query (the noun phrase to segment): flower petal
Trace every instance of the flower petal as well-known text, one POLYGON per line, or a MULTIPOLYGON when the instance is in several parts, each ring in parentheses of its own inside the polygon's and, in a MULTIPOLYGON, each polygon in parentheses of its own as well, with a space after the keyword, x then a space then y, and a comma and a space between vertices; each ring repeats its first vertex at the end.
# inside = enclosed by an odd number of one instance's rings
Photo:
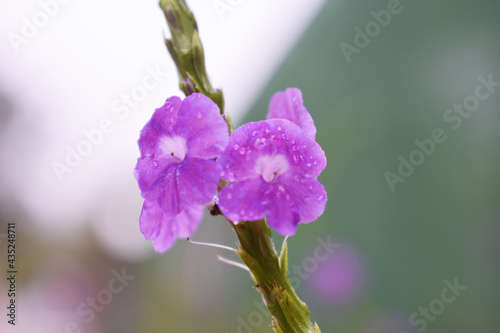
POLYGON ((157 158, 150 156, 145 157, 140 157, 137 162, 136 168, 134 170, 134 175, 137 180, 143 196, 146 199, 157 199, 161 188, 160 184, 163 182, 163 178, 176 171, 174 167, 178 165, 178 161, 170 156, 164 156, 157 158))
POLYGON ((178 167, 176 175, 176 182, 178 194, 180 210, 183 210, 193 204, 203 205, 210 203, 216 194, 220 177, 220 166, 215 162, 211 160, 205 160, 197 158, 187 158, 178 167))
POLYGON ((177 135, 185 138, 189 156, 207 159, 217 158, 226 147, 229 137, 228 127, 222 116, 218 107, 210 98, 198 93, 194 93, 184 99, 181 105, 178 116, 177 122, 174 127, 173 132, 177 135))
POLYGON ((180 214, 176 216, 175 221, 177 233, 177 238, 184 238, 191 237, 192 235, 197 229, 201 221, 203 214, 203 206, 199 205, 192 205, 183 210, 180 214))
POLYGON ((286 157, 290 167, 288 172, 306 175, 316 179, 326 166, 326 157, 319 144, 304 135, 303 131, 295 124, 285 119, 270 119, 270 120, 255 122, 246 124, 234 131, 224 152, 218 161, 222 168, 221 178, 230 181, 235 181, 252 178, 261 177, 255 165, 260 157, 282 155, 286 157))
POLYGON ((285 193, 290 196, 291 205, 298 208, 300 215, 300 223, 308 223, 313 221, 323 214, 327 199, 326 191, 323 185, 316 180, 308 177, 295 177, 291 180, 287 180, 283 179, 283 186, 285 189, 285 193))
POLYGON ((303 130, 307 137, 313 140, 315 139, 316 130, 313 119, 303 104, 302 93, 298 88, 289 88, 282 92, 275 93, 270 102, 268 116, 267 114, 267 119, 273 119, 277 118, 282 119, 286 119, 296 124, 303 130))
POLYGON ((174 243, 176 239, 174 231, 174 225, 171 219, 166 217, 156 201, 146 200, 143 205, 141 215, 139 220, 140 224, 140 231, 144 234, 145 238, 153 240, 154 247, 157 252, 164 252, 170 248, 174 243))
POLYGON ((155 111, 152 117, 142 130, 140 136, 138 144, 142 156, 148 156, 158 154, 158 150, 157 147, 160 137, 167 135, 172 132, 173 126, 177 121, 178 111, 181 105, 181 98, 174 96, 167 99, 164 105, 157 109, 155 111))
POLYGON ((234 222, 245 221, 253 221, 261 219, 265 217, 266 209, 268 208, 269 202, 265 197, 266 188, 268 184, 258 178, 256 179, 244 180, 239 182, 227 184, 219 193, 219 201, 218 205, 220 209, 228 219, 234 222))
POLYGON ((317 219, 324 211, 327 199, 326 192, 323 186, 317 181, 307 177, 294 177, 294 179, 281 179, 281 181, 273 185, 273 189, 272 193, 267 195, 270 202, 267 218, 268 224, 282 235, 291 235, 295 234, 298 223, 308 223, 317 219))
MULTIPOLYGON (((177 177, 178 179, 178 172, 179 166, 175 167, 176 168, 171 168, 162 176, 161 180, 158 185, 158 186, 150 196, 151 199, 156 197, 162 210, 163 210, 165 215, 169 217, 174 217, 180 213, 185 207, 180 205, 178 186, 177 177)), ((143 197, 145 196, 143 192, 143 197)))
POLYGON ((140 229, 146 238, 153 240, 154 247, 157 252, 166 252, 175 242, 176 238, 183 238, 190 237, 194 231, 198 228, 203 213, 202 206, 193 206, 183 211, 175 217, 168 217, 160 207, 156 201, 146 200, 143 205, 140 220, 140 229))

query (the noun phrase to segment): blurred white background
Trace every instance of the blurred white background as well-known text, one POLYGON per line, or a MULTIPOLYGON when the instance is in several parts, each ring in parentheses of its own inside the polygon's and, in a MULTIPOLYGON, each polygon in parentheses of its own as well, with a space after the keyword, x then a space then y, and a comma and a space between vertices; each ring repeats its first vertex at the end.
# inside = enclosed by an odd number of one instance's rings
MULTIPOLYGON (((3 0, 0 5, 1 38, 0 43, 0 92, 10 109, 2 118, 2 140, 0 150, 3 162, 1 180, 2 186, 1 200, 5 209, 24 212, 39 225, 31 230, 48 243, 60 242, 71 243, 87 222, 91 223, 97 238, 114 255, 127 260, 138 260, 151 251, 151 243, 144 240, 138 229, 138 219, 142 202, 139 191, 132 174, 138 154, 137 141, 140 130, 156 108, 172 95, 183 96, 178 87, 177 73, 163 42, 163 36, 170 36, 157 1, 61 1, 53 0, 25 1, 3 0), (23 205, 14 208, 9 203, 23 205)), ((298 1, 234 1, 212 1, 192 0, 187 2, 195 13, 205 51, 207 68, 214 86, 223 88, 226 100, 226 110, 237 124, 282 60, 324 4, 326 0, 298 1)))

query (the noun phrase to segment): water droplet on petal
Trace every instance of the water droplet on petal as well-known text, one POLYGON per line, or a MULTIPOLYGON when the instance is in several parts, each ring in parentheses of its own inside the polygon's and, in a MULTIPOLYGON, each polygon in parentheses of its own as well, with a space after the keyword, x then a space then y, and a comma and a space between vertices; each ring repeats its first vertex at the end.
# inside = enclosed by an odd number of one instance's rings
POLYGON ((280 190, 278 191, 284 192, 285 192, 285 191, 284 187, 280 185, 278 189, 280 190))
POLYGON ((277 129, 279 131, 281 131, 282 129, 279 125, 277 129))
POLYGON ((306 165, 308 168, 312 167, 312 164, 311 163, 307 163, 306 165))
POLYGON ((318 163, 319 162, 315 161, 314 160, 313 165, 317 165, 318 163))
POLYGON ((232 198, 232 194, 231 193, 227 193, 226 198, 229 200, 233 199, 232 198))
POLYGON ((256 149, 260 149, 263 148, 266 144, 266 139, 264 138, 259 138, 254 142, 254 146, 256 149))
POLYGON ((309 189, 312 190, 313 189, 313 185, 309 185, 309 189))
POLYGON ((170 119, 171 124, 172 123, 174 123, 174 119, 172 116, 170 119))
POLYGON ((199 111, 197 114, 197 118, 200 119, 201 118, 201 114, 199 111))
POLYGON ((157 161, 153 161, 153 165, 156 167, 158 167, 158 165, 159 165, 157 161))
POLYGON ((318 200, 322 200, 323 199, 323 195, 319 195, 321 196, 318 196, 318 200))
POLYGON ((234 150, 238 150, 239 149, 239 145, 237 144, 236 143, 233 147, 234 150))
POLYGON ((254 132, 253 130, 252 136, 256 136, 258 132, 256 129, 254 132))
POLYGON ((241 155, 245 155, 246 153, 246 149, 243 147, 242 146, 239 150, 239 154, 241 155))

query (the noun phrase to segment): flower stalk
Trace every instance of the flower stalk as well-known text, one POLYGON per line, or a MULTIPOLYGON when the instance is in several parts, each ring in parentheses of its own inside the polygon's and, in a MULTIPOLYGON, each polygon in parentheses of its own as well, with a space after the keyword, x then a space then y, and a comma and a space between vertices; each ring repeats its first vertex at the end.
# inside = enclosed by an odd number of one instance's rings
POLYGON ((320 333, 319 327, 311 322, 307 305, 298 298, 290 282, 288 275, 287 248, 287 240, 284 240, 279 258, 272 242, 270 229, 264 220, 241 222, 237 224, 231 223, 240 242, 237 254, 250 270, 251 276, 255 283, 254 287, 262 296, 274 320, 272 326, 275 332, 320 333))
MULTIPOLYGON (((228 220, 234 229, 239 241, 239 249, 235 251, 245 265, 249 268, 251 276, 255 283, 254 287, 262 296, 264 301, 273 317, 273 322, 271 326, 276 333, 320 333, 319 327, 311 322, 308 308, 297 296, 291 284, 288 276, 287 249, 286 238, 283 244, 279 258, 272 241, 271 231, 265 220, 242 222, 236 224, 228 220)), ((211 85, 206 72, 203 48, 199 35, 195 18, 184 0, 160 0, 160 6, 164 13, 173 37, 165 41, 170 54, 175 63, 179 73, 180 89, 188 96, 194 93, 201 93, 208 97, 217 104, 229 127, 229 134, 232 130, 230 118, 224 111, 224 98, 221 89, 214 89, 211 85)))

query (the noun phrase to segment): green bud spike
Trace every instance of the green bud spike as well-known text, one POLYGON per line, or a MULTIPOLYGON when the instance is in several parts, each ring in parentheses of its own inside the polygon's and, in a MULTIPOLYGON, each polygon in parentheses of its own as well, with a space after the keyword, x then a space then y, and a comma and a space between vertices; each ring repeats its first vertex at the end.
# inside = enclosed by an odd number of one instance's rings
POLYGON ((193 14, 187 6, 184 0, 161 0, 160 5, 165 15, 172 37, 164 41, 175 63, 179 73, 180 89, 187 95, 197 92, 205 95, 212 99, 219 107, 222 115, 224 112, 224 99, 221 91, 213 88, 211 85, 206 72, 203 48, 198 32, 196 21, 193 14))

